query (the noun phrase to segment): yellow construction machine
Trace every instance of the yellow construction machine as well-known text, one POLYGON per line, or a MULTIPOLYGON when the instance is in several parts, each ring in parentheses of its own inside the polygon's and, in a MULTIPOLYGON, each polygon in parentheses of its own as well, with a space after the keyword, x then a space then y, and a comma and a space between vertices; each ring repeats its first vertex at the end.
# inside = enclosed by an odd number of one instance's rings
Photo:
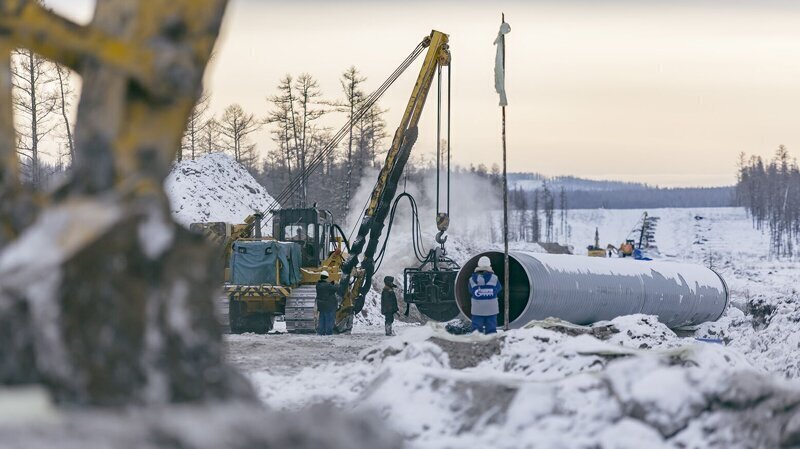
POLYGON ((587 248, 587 252, 589 257, 603 257, 603 258, 607 257, 607 253, 606 249, 599 247, 599 231, 596 227, 594 245, 589 245, 587 248))
MULTIPOLYGON (((227 296, 230 328, 232 333, 252 332, 267 333, 273 328, 275 316, 283 315, 289 333, 311 333, 316 328, 315 303, 315 285, 322 271, 328 271, 332 283, 340 279, 340 268, 346 253, 347 241, 342 231, 333 221, 330 212, 315 208, 274 210, 271 236, 262 236, 263 214, 256 213, 248 217, 243 224, 215 223, 192 223, 190 229, 204 234, 212 241, 224 248, 225 270, 225 292, 227 296)), ((352 325, 351 309, 357 290, 345 293, 336 321, 346 328, 352 325)))
MULTIPOLYGON (((433 82, 438 77, 439 111, 441 115, 442 68, 450 65, 450 54, 447 35, 433 30, 375 92, 367 98, 361 108, 314 159, 304 173, 300 173, 277 198, 270 210, 252 215, 241 226, 222 223, 195 223, 192 228, 205 234, 225 248, 226 272, 225 291, 229 300, 229 316, 231 332, 268 332, 276 315, 284 315, 288 333, 309 333, 315 331, 315 285, 324 269, 329 273, 329 281, 338 282, 337 299, 339 303, 335 328, 336 333, 348 333, 352 328, 354 314, 363 308, 366 293, 370 290, 372 277, 382 258, 398 201, 407 196, 416 214, 415 201, 407 194, 401 194, 393 203, 398 183, 418 134, 417 125, 433 82), (351 246, 329 211, 316 208, 277 209, 280 202, 288 201, 308 176, 337 146, 350 127, 369 109, 416 58, 427 50, 426 55, 399 126, 395 134, 354 240, 351 246), (272 220, 272 236, 262 237, 262 224, 269 215, 272 220), (383 248, 378 252, 379 240, 388 215, 390 220, 383 248)), ((421 265, 407 270, 405 288, 407 302, 415 303, 423 313, 427 310, 434 319, 451 319, 458 314, 452 286, 458 266, 446 256, 444 234, 449 224, 449 148, 448 144, 447 212, 440 211, 437 203, 438 248, 425 255, 416 242, 414 248, 421 265)), ((448 106, 449 102, 449 73, 448 69, 448 106)))

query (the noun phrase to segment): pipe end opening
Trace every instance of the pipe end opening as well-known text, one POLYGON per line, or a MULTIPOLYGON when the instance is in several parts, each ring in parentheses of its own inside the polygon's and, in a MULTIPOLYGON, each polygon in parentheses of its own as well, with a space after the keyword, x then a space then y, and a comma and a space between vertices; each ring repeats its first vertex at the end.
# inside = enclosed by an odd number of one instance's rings
MULTIPOLYGON (((458 274, 456 281, 456 299, 459 310, 467 317, 471 317, 471 296, 469 286, 469 280, 477 267, 479 258, 486 255, 490 260, 492 268, 504 289, 508 288, 510 305, 509 316, 512 327, 516 319, 520 317, 527 307, 529 302, 532 288, 530 279, 523 266, 513 254, 509 254, 509 286, 504 285, 504 253, 497 251, 491 251, 475 255, 464 264, 458 274)), ((499 301, 499 313, 497 321, 499 326, 505 325, 504 308, 504 293, 501 291, 499 301)))

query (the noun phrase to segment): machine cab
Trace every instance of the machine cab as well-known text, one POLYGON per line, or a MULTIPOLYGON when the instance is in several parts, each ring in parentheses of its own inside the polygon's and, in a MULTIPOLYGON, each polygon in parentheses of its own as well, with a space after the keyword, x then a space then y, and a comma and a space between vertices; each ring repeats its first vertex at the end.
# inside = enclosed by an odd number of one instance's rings
POLYGON ((334 246, 334 225, 332 215, 329 211, 315 208, 293 208, 275 211, 273 221, 273 236, 280 241, 299 243, 302 248, 302 267, 318 267, 330 254, 334 246))

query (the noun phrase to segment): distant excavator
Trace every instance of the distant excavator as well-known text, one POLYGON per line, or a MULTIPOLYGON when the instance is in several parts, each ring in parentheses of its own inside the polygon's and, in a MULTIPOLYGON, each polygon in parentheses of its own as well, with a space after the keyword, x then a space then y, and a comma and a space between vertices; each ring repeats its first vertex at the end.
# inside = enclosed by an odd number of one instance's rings
POLYGON ((599 240, 599 230, 596 226, 594 245, 589 245, 587 248, 587 253, 589 257, 606 257, 607 255, 606 249, 600 247, 599 240))
MULTIPOLYGON (((642 217, 629 235, 635 238, 628 238, 618 247, 609 244, 606 249, 610 258, 612 254, 622 258, 630 257, 639 260, 650 260, 650 254, 657 252, 657 247, 655 244, 655 230, 660 217, 651 216, 645 211, 642 217)), ((596 237, 595 248, 598 247, 598 240, 596 232, 596 237)))
POLYGON ((454 282, 459 266, 447 256, 445 245, 449 223, 450 174, 449 127, 449 67, 450 63, 449 36, 434 29, 412 52, 380 87, 364 101, 362 106, 308 166, 305 172, 299 174, 276 199, 270 210, 252 215, 239 225, 224 223, 193 223, 190 228, 204 234, 224 248, 226 271, 225 291, 229 300, 230 332, 269 332, 273 327, 275 316, 283 315, 289 333, 309 333, 315 330, 315 285, 323 270, 329 272, 329 281, 338 282, 337 297, 339 303, 335 328, 336 333, 348 333, 352 329, 354 315, 362 310, 374 274, 383 259, 396 210, 400 201, 406 198, 411 205, 414 225, 412 246, 420 265, 405 270, 404 299, 432 319, 445 321, 456 317, 459 312, 455 301, 454 282), (327 210, 315 208, 278 209, 280 202, 289 200, 310 173, 329 157, 352 125, 367 111, 422 52, 428 49, 399 126, 396 131, 352 244, 327 210), (439 94, 437 135, 441 133, 442 87, 442 70, 446 66, 448 75, 447 98, 447 149, 437 147, 437 163, 446 158, 447 181, 444 205, 440 208, 440 184, 437 179, 437 248, 426 251, 422 244, 416 204, 412 196, 404 192, 395 199, 397 187, 418 134, 418 124, 433 81, 437 79, 439 94), (272 216, 272 236, 262 236, 263 221, 272 216), (388 217, 389 223, 381 249, 379 242, 388 217))

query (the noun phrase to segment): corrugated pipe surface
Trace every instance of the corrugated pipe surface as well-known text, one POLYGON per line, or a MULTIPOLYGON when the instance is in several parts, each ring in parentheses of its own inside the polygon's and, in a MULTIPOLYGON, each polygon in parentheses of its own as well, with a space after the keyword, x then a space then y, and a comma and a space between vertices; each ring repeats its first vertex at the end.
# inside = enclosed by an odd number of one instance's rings
MULTIPOLYGON (((625 315, 640 313, 658 316, 659 320, 671 328, 690 326, 719 319, 728 304, 728 289, 724 281, 715 271, 699 265, 611 258, 600 258, 566 255, 512 252, 510 256, 510 319, 512 328, 518 328, 533 320, 555 317, 577 324, 588 324, 625 315)), ((488 256, 499 279, 503 282, 503 252, 486 252, 475 256, 462 266, 456 280, 456 297, 459 308, 466 316, 470 316, 469 278, 481 256, 488 256)), ((503 302, 501 294, 499 323, 503 323, 503 302)))

